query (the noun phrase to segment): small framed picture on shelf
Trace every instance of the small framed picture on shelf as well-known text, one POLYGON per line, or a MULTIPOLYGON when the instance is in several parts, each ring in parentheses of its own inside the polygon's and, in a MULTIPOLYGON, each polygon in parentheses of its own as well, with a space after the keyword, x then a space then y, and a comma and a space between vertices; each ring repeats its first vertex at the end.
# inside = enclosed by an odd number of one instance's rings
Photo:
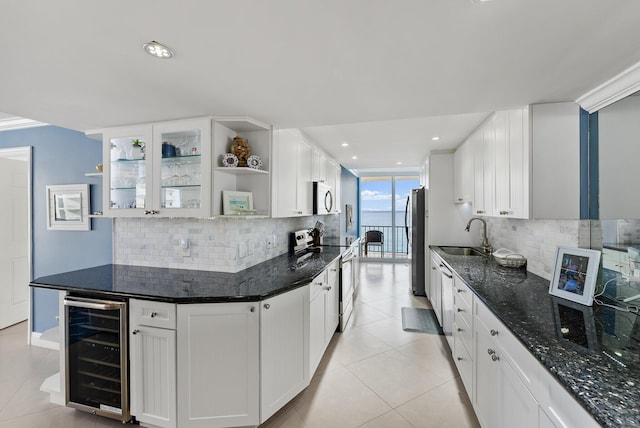
POLYGON ((600 256, 600 251, 575 248, 558 247, 557 252, 553 277, 549 289, 549 293, 556 296, 588 306, 592 306, 595 286, 599 266, 600 256))
POLYGON ((253 206, 253 196, 252 192, 226 191, 222 191, 223 205, 223 215, 251 215, 255 213, 253 206))

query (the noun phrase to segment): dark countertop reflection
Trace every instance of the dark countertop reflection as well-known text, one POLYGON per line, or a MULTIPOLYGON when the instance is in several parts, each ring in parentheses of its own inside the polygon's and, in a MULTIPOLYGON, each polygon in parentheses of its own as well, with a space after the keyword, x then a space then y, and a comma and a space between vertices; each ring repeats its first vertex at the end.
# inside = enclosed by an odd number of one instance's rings
MULTIPOLYGON (((595 304, 591 307, 580 305, 548 294, 550 282, 521 268, 517 269, 501 267, 492 258, 448 255, 436 246, 430 246, 463 280, 500 320, 601 425, 609 427, 640 427, 640 321, 638 315, 595 304)), ((615 281, 607 287, 610 292, 615 292, 615 281)))
POLYGON ((259 301, 307 284, 341 254, 341 247, 323 247, 321 251, 307 254, 303 259, 285 254, 266 261, 237 273, 228 273, 181 269, 161 268, 110 264, 37 278, 31 282, 30 286, 82 293, 93 293, 105 296, 136 298, 176 303, 196 303, 246 301, 259 301))

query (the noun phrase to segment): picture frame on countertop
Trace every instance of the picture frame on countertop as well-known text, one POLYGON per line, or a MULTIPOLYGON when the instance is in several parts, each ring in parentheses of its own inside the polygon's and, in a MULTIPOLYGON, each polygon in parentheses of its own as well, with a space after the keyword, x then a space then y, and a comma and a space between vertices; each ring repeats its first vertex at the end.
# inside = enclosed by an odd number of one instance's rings
POLYGON ((84 231, 89 231, 91 228, 89 214, 89 184, 72 184, 70 185, 52 185, 46 186, 47 230, 84 231))
POLYGON ((251 215, 255 213, 253 206, 253 192, 227 191, 222 191, 223 205, 223 215, 251 215))
POLYGON ((562 247, 557 248, 554 272, 549 288, 549 294, 587 306, 592 306, 595 286, 599 265, 601 255, 600 251, 587 249, 562 247))

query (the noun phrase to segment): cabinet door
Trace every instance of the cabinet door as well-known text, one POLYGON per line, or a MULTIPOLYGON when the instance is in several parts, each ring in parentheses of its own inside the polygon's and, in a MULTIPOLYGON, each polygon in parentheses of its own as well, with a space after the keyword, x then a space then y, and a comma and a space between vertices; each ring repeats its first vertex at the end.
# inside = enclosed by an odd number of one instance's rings
POLYGON ((295 181, 296 185, 296 192, 297 196, 296 201, 296 211, 302 215, 312 215, 313 211, 312 157, 312 149, 310 144, 302 138, 298 141, 297 154, 297 176, 295 181))
POLYGON ((326 303, 325 292, 322 290, 325 283, 325 272, 315 278, 310 285, 309 322, 308 345, 308 381, 312 378, 324 352, 326 323, 325 325, 326 307, 326 303))
POLYGON ((211 200, 211 119, 199 119, 161 123, 153 125, 152 166, 155 179, 152 197, 155 207, 160 216, 183 216, 204 217, 209 215, 211 200))
POLYGON ((454 203, 469 203, 473 201, 473 160, 472 145, 468 140, 459 147, 454 154, 454 203))
POLYGON ((487 327, 480 317, 476 316, 474 320, 474 345, 475 349, 474 372, 474 381, 473 406, 477 417, 482 427, 488 428, 499 427, 497 414, 500 397, 498 395, 498 365, 496 345, 491 335, 489 327, 487 327))
POLYGON ((127 217, 144 216, 145 210, 150 210, 153 206, 152 194, 151 159, 149 152, 152 147, 152 127, 148 125, 108 129, 103 132, 103 162, 104 166, 103 179, 103 210, 105 216, 116 217, 127 217), (144 152, 132 145, 135 140, 144 145, 144 152))
POLYGON ((529 121, 529 107, 520 108, 508 111, 509 139, 509 171, 510 193, 509 198, 510 204, 508 217, 527 219, 530 218, 530 144, 529 121))
POLYGON ((485 188, 485 176, 484 172, 485 168, 485 150, 482 129, 480 129, 470 136, 470 143, 472 148, 473 158, 473 172, 474 176, 473 199, 473 212, 477 215, 486 215, 486 204, 484 186, 485 188))
POLYGON ((509 166, 510 153, 510 149, 508 137, 508 115, 506 111, 496 111, 493 120, 494 125, 493 142, 495 181, 495 190, 493 210, 495 215, 500 216, 508 216, 511 206, 510 199, 510 170, 509 166))
POLYGON ((326 167, 327 183, 331 188, 333 200, 331 212, 338 213, 341 211, 340 206, 340 202, 339 198, 340 194, 340 166, 335 162, 333 160, 327 159, 326 163, 326 167))
POLYGON ((326 301, 325 305, 326 309, 325 324, 325 350, 328 345, 335 332, 339 322, 339 301, 338 297, 339 285, 339 271, 338 262, 336 261, 327 268, 327 283, 324 287, 324 292, 326 301))
POLYGON ((135 416, 138 421, 166 428, 176 427, 176 331, 160 328, 141 326, 134 326, 130 336, 130 375, 131 379, 130 392, 131 414, 135 416))
POLYGON ((431 263, 432 271, 431 269, 430 286, 432 289, 431 303, 433 307, 436 316, 441 326, 442 324, 442 275, 439 269, 440 261, 439 257, 435 256, 432 256, 431 263))
POLYGON ((179 305, 177 309, 177 321, 178 405, 178 425, 182 428, 196 427, 217 428, 236 426, 259 425, 259 311, 256 303, 243 303, 191 304, 179 305))
POLYGON ((326 170, 326 157, 324 153, 318 149, 314 147, 312 155, 312 181, 325 182, 327 181, 326 170))
POLYGON ((522 428, 538 428, 538 403, 520 379, 514 370, 506 359, 499 359, 499 383, 498 390, 499 408, 498 417, 503 428, 517 427, 522 428))
POLYGON ((306 385, 304 367, 304 341, 305 331, 304 318, 306 299, 306 295, 309 291, 308 285, 261 302, 260 315, 260 336, 261 410, 260 414, 261 422, 265 421, 299 393, 306 385))
POLYGON ((273 202, 272 213, 273 217, 290 217, 304 214, 298 210, 296 196, 298 191, 297 186, 297 176, 298 166, 294 167, 291 166, 291 160, 299 159, 299 135, 292 130, 285 129, 274 131, 273 152, 273 193, 272 198, 273 202))

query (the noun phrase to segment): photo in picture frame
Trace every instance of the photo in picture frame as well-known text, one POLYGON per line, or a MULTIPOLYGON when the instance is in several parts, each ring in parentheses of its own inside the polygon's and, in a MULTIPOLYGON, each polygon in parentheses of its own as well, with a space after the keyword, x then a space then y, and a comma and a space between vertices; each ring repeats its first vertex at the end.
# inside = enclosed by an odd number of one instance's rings
POLYGON ((253 206, 253 196, 252 192, 228 191, 222 191, 223 203, 223 215, 251 215, 255 213, 253 206))
POLYGON ((559 247, 557 249, 555 265, 553 277, 549 289, 549 293, 555 296, 588 306, 592 305, 600 258, 600 251, 586 249, 559 247))

